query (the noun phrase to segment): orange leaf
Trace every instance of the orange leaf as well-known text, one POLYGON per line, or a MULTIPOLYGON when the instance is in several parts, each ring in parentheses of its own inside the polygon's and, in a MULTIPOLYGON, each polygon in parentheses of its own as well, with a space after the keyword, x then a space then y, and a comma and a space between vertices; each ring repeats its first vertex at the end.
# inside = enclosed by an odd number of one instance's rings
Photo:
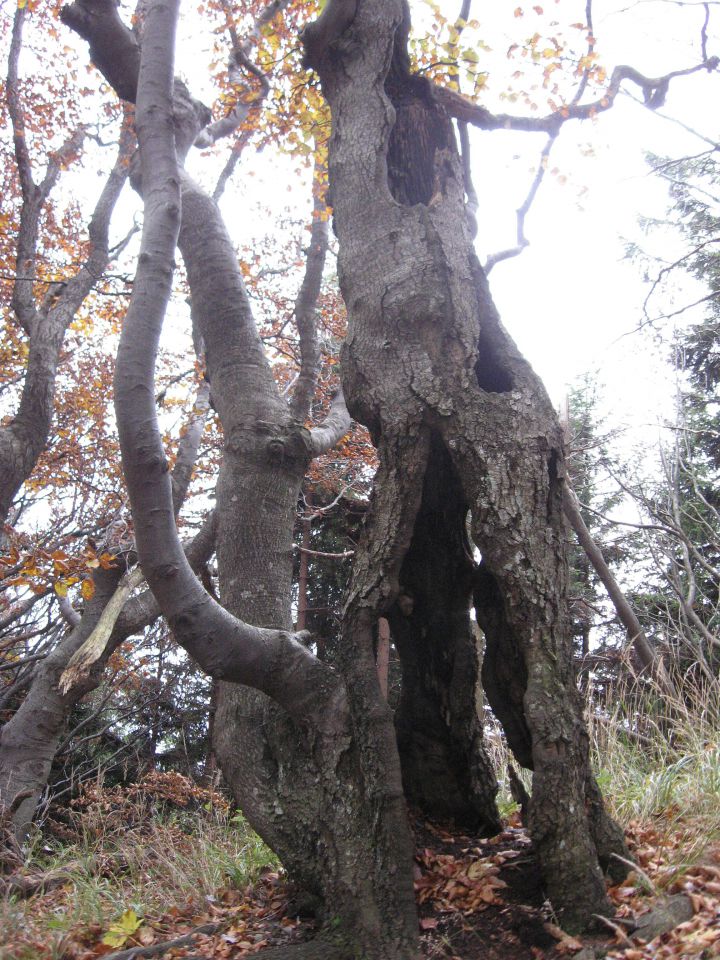
POLYGON ((94 583, 92 579, 86 579, 82 581, 81 588, 81 594, 84 600, 88 601, 91 600, 94 595, 95 589, 94 583))

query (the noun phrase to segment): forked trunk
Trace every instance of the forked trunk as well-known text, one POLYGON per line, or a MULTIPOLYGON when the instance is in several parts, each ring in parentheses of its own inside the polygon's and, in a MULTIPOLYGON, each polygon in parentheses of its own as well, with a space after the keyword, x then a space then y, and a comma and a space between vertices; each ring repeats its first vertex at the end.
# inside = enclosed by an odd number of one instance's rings
MULTIPOLYGON (((477 615, 488 645, 484 675, 487 692, 520 762, 534 770, 530 823, 548 895, 565 926, 579 929, 596 913, 610 913, 601 867, 612 852, 625 853, 621 833, 608 821, 588 765, 588 742, 573 674, 562 503, 563 457, 561 433, 545 390, 500 323, 465 223, 463 178, 451 123, 434 97, 429 81, 410 74, 407 53, 407 5, 399 0, 369 0, 356 6, 334 2, 305 35, 309 58, 319 72, 334 117, 329 166, 335 228, 340 242, 340 281, 350 320, 343 358, 345 391, 352 414, 368 426, 379 449, 380 465, 362 549, 356 556, 343 640, 351 705, 366 682, 360 664, 370 656, 372 622, 388 612, 397 624, 411 603, 405 647, 431 647, 415 660, 443 659, 445 641, 456 656, 468 656, 456 642, 468 625, 462 601, 474 586, 477 615), (482 564, 474 569, 458 555, 467 512, 482 564), (444 491, 447 528, 437 535, 444 508, 431 510, 433 491, 444 491), (457 576, 438 577, 438 552, 457 576)), ((483 800, 492 797, 486 780, 483 800)))
MULTIPOLYGON (((335 717, 328 716, 324 731, 301 727, 263 693, 236 684, 220 683, 215 721, 215 751, 235 798, 250 823, 279 856, 307 907, 315 908, 323 922, 323 935, 309 956, 364 957, 370 960, 409 960, 416 957, 417 922, 411 878, 412 848, 397 767, 390 712, 385 703, 366 705, 361 714, 380 708, 372 727, 382 726, 389 741, 370 766, 364 763, 366 733, 349 713, 344 686, 338 675, 335 717), (391 815, 378 817, 377 798, 391 815)), ((256 624, 290 628, 293 520, 307 459, 268 461, 265 443, 253 442, 251 430, 244 442, 234 435, 243 455, 227 450, 217 494, 218 524, 218 561, 221 597, 228 610, 256 624)), ((375 666, 370 664, 372 679, 377 687, 375 666)))

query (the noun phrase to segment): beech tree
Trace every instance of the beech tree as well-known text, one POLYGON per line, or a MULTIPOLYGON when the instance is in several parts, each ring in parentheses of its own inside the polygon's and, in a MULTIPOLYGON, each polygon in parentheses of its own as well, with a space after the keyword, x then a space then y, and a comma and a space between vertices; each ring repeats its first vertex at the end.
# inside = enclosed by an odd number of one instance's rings
POLYGON ((145 205, 142 246, 116 364, 115 405, 139 561, 154 598, 178 641, 220 683, 214 741, 225 776, 248 819, 280 857, 294 880, 319 899, 325 921, 319 942, 292 950, 313 958, 355 956, 408 960, 418 955, 407 800, 484 834, 498 830, 494 776, 484 752, 477 694, 482 684, 520 763, 533 770, 530 826, 547 892, 564 925, 578 929, 609 909, 602 870, 623 874, 623 834, 606 814, 592 771, 573 670, 563 512, 564 463, 561 431, 542 385, 501 325, 473 247, 466 206, 470 188, 452 122, 543 131, 554 138, 566 120, 586 117, 610 105, 624 78, 639 85, 649 100, 659 101, 672 75, 652 80, 627 67, 617 69, 602 97, 581 105, 581 97, 544 118, 498 116, 412 70, 408 54, 409 10, 404 0, 329 0, 320 18, 303 32, 307 64, 318 73, 332 117, 329 176, 341 287, 350 322, 341 362, 349 412, 370 431, 380 459, 372 502, 353 568, 336 662, 329 663, 312 654, 304 635, 291 632, 292 528, 300 485, 311 458, 331 446, 349 427, 343 397, 339 394, 323 427, 305 427, 316 370, 317 343, 308 321, 323 265, 325 218, 316 216, 305 284, 296 309, 304 364, 289 403, 276 386, 256 328, 238 260, 215 201, 183 170, 190 145, 210 143, 219 128, 173 73, 172 48, 177 2, 157 0, 144 4, 143 40, 120 19, 113 0, 78 0, 63 10, 63 20, 89 42, 91 58, 121 98, 135 102, 141 164, 132 177, 145 205), (155 354, 172 283, 176 245, 183 255, 214 406, 223 425, 224 446, 215 509, 219 602, 194 574, 177 533, 172 485, 153 404, 155 354), (375 630, 380 617, 390 620, 403 666, 402 698, 395 722, 378 684, 374 653, 375 630), (485 638, 484 658, 471 614, 473 607, 485 638))

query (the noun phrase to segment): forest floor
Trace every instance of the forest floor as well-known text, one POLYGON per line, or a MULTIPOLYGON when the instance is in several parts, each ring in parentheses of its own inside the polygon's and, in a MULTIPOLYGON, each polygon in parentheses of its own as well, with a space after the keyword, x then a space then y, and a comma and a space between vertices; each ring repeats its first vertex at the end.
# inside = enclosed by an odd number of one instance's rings
MULTIPOLYGON (((32 861, 21 872, 29 882, 23 896, 11 887, 0 900, 0 960, 139 960, 142 956, 179 960, 233 960, 261 953, 267 945, 310 939, 315 931, 311 920, 298 917, 292 897, 269 854, 238 819, 223 813, 223 833, 197 829, 197 819, 217 823, 217 812, 196 789, 194 810, 168 817, 146 804, 147 793, 97 788, 64 823, 50 820, 32 861)), ((669 809, 664 817, 629 824, 628 840, 637 867, 622 884, 609 890, 617 911, 616 919, 591 936, 573 938, 562 931, 545 901, 530 840, 514 814, 499 836, 486 840, 454 835, 435 825, 417 821, 415 878, 423 950, 427 960, 641 960, 720 957, 720 842, 703 834, 703 824, 682 819, 669 809), (670 928, 650 941, 649 919, 670 928)), ((161 781, 162 799, 181 805, 182 783, 161 781)))

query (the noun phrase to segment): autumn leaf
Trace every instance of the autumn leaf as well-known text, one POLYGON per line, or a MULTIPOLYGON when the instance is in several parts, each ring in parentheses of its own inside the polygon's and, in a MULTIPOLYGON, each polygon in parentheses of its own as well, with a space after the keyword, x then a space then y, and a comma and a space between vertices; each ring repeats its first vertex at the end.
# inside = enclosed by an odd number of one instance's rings
POLYGON ((108 946, 116 948, 122 947, 127 941, 141 926, 142 922, 138 917, 134 910, 128 909, 122 914, 120 918, 110 925, 108 931, 102 939, 102 943, 108 946))
POLYGON ((81 588, 81 594, 83 599, 87 601, 91 600, 94 595, 95 591, 95 587, 93 579, 86 579, 82 581, 81 588))

